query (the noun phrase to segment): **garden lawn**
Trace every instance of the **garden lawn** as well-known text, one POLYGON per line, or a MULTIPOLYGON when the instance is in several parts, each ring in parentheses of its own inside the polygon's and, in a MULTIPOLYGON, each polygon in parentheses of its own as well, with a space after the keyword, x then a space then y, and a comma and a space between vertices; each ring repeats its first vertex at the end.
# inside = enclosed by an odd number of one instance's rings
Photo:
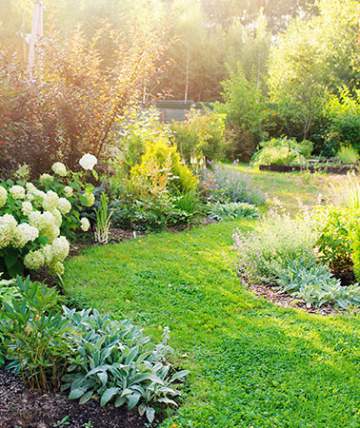
POLYGON ((266 171, 261 171, 257 168, 253 168, 246 164, 238 165, 227 165, 228 168, 237 170, 250 178, 253 184, 263 192, 271 199, 276 199, 290 211, 295 212, 299 207, 299 205, 310 206, 317 204, 320 196, 333 198, 335 195, 334 185, 336 189, 341 185, 346 185, 347 180, 347 176, 324 174, 326 173, 318 173, 312 174, 307 172, 303 173, 294 172, 290 173, 282 173, 266 171))
POLYGON ((283 309, 255 296, 242 285, 236 275, 236 254, 232 247, 232 233, 236 227, 245 233, 254 227, 255 222, 242 220, 212 225, 180 233, 162 233, 115 245, 90 248, 66 262, 65 291, 72 300, 108 312, 119 318, 129 318, 145 328, 146 332, 155 339, 159 339, 163 326, 169 326, 172 333, 171 344, 175 351, 173 358, 176 364, 191 371, 178 412, 167 417, 161 427, 222 428, 243 427, 345 428, 360 427, 360 363, 360 316, 348 314, 325 317, 310 314, 294 309, 283 309))

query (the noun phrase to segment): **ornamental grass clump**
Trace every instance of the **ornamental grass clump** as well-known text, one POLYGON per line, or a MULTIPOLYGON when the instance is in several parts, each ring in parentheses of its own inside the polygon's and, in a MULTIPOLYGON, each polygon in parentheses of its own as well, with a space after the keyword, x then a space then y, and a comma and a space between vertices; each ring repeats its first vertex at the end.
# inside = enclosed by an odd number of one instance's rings
POLYGON ((251 283, 263 283, 272 285, 277 283, 279 272, 286 267, 292 260, 301 259, 304 263, 312 262, 315 258, 314 250, 317 240, 317 235, 312 228, 307 222, 300 219, 293 219, 289 215, 275 213, 267 216, 260 222, 255 232, 250 234, 241 234, 237 232, 235 235, 235 241, 236 245, 239 250, 240 262, 239 264, 240 270, 251 283))
POLYGON ((15 174, 17 181, 11 180, 0 181, 0 270, 12 277, 25 271, 35 271, 46 267, 52 274, 61 275, 65 272, 63 263, 69 253, 70 246, 68 240, 74 238, 76 233, 81 230, 85 231, 89 229, 88 220, 81 217, 81 212, 95 204, 95 198, 93 193, 94 187, 87 182, 87 174, 92 171, 94 178, 98 177, 93 169, 96 163, 96 158, 88 153, 80 161, 80 165, 83 165, 84 172, 73 172, 67 169, 65 165, 58 161, 51 167, 55 175, 44 174, 36 181, 30 182, 24 174, 15 174))

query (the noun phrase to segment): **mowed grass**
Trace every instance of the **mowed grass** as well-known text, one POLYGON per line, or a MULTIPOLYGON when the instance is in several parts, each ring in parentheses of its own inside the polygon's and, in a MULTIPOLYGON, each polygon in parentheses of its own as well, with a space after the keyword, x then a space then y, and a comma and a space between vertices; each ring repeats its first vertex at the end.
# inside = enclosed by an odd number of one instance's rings
POLYGON ((109 312, 119 318, 129 318, 143 327, 151 337, 159 340, 163 326, 169 326, 172 332, 171 344, 175 351, 172 357, 175 364, 191 371, 180 408, 175 414, 169 414, 161 426, 168 428, 187 427, 191 428, 274 427, 333 428, 360 427, 360 370, 360 317, 349 314, 326 317, 308 314, 299 310, 279 308, 247 291, 236 276, 236 253, 232 246, 232 233, 237 228, 246 233, 256 225, 250 221, 233 221, 198 228, 182 233, 161 233, 115 245, 90 248, 66 263, 65 285, 66 293, 72 298, 92 307, 109 312))
POLYGON ((227 165, 228 168, 237 170, 250 178, 253 184, 265 193, 270 200, 277 200, 288 210, 292 212, 296 211, 301 206, 312 206, 318 203, 320 199, 325 197, 331 200, 336 199, 336 194, 342 186, 347 186, 347 177, 339 175, 301 173, 282 173, 266 171, 261 171, 257 168, 253 168, 246 164, 238 165, 227 165))

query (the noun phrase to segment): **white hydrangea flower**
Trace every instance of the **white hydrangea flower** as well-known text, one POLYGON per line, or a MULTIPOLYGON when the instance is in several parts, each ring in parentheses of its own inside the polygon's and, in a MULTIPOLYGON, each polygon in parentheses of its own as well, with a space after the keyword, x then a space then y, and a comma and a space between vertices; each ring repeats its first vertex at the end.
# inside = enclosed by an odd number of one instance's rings
POLYGON ((57 221, 55 217, 51 212, 47 211, 40 215, 41 216, 39 228, 40 232, 41 235, 47 237, 49 240, 51 242, 59 236, 60 232, 59 226, 57 226, 57 221))
POLYGON ((26 198, 27 200, 32 202, 36 198, 42 201, 46 194, 42 191, 38 189, 31 183, 27 183, 26 185, 27 193, 26 198))
POLYGON ((38 228, 41 236, 47 237, 49 240, 51 242, 60 235, 60 230, 58 224, 58 220, 53 213, 48 211, 41 213, 38 211, 33 211, 29 216, 29 221, 30 225, 38 228))
POLYGON ((26 201, 22 202, 22 213, 27 216, 29 216, 32 211, 33 211, 33 207, 31 202, 29 201, 26 201))
POLYGON ((10 245, 16 233, 17 222, 15 218, 11 215, 10 214, 6 214, 2 216, 0 216, 0 249, 5 248, 10 245))
POLYGON ((25 256, 24 260, 24 264, 28 269, 33 270, 37 270, 44 266, 45 262, 45 258, 43 254, 42 250, 37 250, 35 251, 31 251, 25 256))
POLYGON ((37 189, 33 183, 29 182, 25 184, 27 185, 25 186, 28 193, 32 193, 36 192, 37 189))
POLYGON ((4 214, 6 215, 0 216, 0 226, 3 225, 14 225, 15 227, 17 226, 17 222, 13 215, 9 214, 4 214))
POLYGON ((36 189, 33 193, 33 195, 41 200, 43 200, 45 198, 46 194, 45 192, 38 189, 36 189))
POLYGON ((69 186, 65 186, 64 188, 64 192, 66 197, 70 197, 73 196, 73 188, 69 186))
POLYGON ((52 171, 56 174, 62 177, 64 177, 67 175, 67 171, 66 167, 63 163, 59 162, 55 162, 52 166, 52 171))
POLYGON ((48 265, 48 266, 52 263, 53 259, 53 256, 52 245, 48 244, 43 247, 42 248, 43 253, 45 260, 46 265, 48 265))
POLYGON ((25 188, 19 185, 13 185, 9 190, 14 199, 24 199, 25 197, 25 188))
POLYGON ((70 245, 66 238, 64 236, 60 236, 53 241, 52 246, 52 251, 53 259, 57 261, 64 261, 69 254, 70 249, 70 245))
POLYGON ((45 195, 42 202, 42 205, 45 211, 51 211, 57 208, 58 208, 59 197, 56 192, 49 190, 45 195))
POLYGON ((95 197, 93 193, 84 193, 83 198, 83 205, 86 207, 92 207, 94 205, 95 201, 95 197))
POLYGON ((56 225, 59 227, 61 226, 62 222, 62 216, 61 212, 57 209, 53 209, 55 210, 51 211, 51 215, 52 213, 56 221, 56 225))
POLYGON ((32 211, 28 216, 29 220, 29 224, 33 226, 38 228, 40 227, 41 217, 41 212, 39 211, 32 211))
POLYGON ((4 187, 0 186, 0 208, 4 207, 7 201, 7 197, 8 193, 6 189, 4 187))
POLYGON ((87 232, 90 228, 90 224, 89 220, 85 217, 84 217, 80 219, 81 226, 81 230, 85 232, 87 232))
POLYGON ((16 229, 15 234, 13 238, 13 242, 12 242, 15 248, 23 248, 28 242, 32 242, 33 241, 39 236, 39 232, 38 229, 26 223, 22 223, 16 227, 16 229))
POLYGON ((97 158, 93 155, 88 153, 83 155, 79 162, 80 166, 85 170, 93 170, 93 169, 97 163, 97 158))
POLYGON ((52 175, 45 173, 39 176, 41 177, 39 179, 42 184, 48 184, 53 182, 54 181, 54 177, 52 175))
POLYGON ((72 207, 70 202, 65 198, 59 198, 58 203, 58 208, 60 212, 64 215, 68 214, 71 210, 72 207))
POLYGON ((52 264, 51 264, 50 268, 52 273, 62 276, 64 274, 65 270, 63 263, 58 261, 52 264))

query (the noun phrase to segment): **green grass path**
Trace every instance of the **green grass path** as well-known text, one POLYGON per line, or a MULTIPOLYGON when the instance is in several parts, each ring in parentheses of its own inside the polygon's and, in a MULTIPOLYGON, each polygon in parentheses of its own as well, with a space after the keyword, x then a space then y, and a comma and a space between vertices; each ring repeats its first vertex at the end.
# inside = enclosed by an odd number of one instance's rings
POLYGON ((164 233, 110 246, 89 248, 81 255, 69 260, 66 266, 65 282, 66 292, 75 299, 121 318, 128 318, 145 327, 146 332, 156 339, 160 337, 162 327, 169 326, 172 332, 171 343, 175 351, 174 360, 178 365, 191 371, 181 407, 176 415, 168 417, 161 427, 222 428, 243 427, 345 428, 360 427, 359 331, 360 319, 353 315, 326 317, 308 314, 297 310, 280 308, 254 296, 241 285, 235 273, 236 255, 232 248, 232 232, 237 227, 244 231, 253 228, 253 223, 243 221, 225 223, 197 228, 187 232, 173 234, 164 233))

